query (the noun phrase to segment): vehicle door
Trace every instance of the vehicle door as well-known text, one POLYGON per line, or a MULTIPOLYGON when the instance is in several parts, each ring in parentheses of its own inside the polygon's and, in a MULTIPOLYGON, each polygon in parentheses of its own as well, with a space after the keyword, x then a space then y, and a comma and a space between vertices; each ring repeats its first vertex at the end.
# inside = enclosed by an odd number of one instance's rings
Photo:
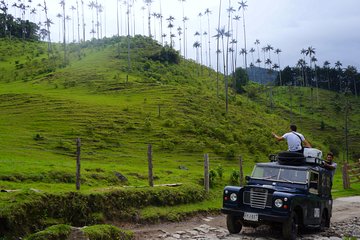
POLYGON ((320 176, 319 172, 310 169, 309 174, 308 189, 309 189, 308 193, 306 210, 304 222, 306 225, 319 224, 321 220, 321 205, 322 207, 321 200, 321 193, 320 180, 320 176))

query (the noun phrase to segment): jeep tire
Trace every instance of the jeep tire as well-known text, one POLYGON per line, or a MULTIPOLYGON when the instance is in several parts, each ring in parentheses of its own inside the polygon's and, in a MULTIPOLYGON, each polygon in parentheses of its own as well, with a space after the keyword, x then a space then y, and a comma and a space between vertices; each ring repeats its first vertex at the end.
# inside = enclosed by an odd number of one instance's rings
POLYGON ((298 230, 298 218, 296 213, 294 212, 293 212, 289 220, 283 223, 282 230, 283 235, 284 239, 289 240, 295 240, 297 236, 298 230))
POLYGON ((321 222, 319 229, 320 231, 324 231, 328 228, 330 227, 330 221, 326 212, 324 211, 322 215, 321 222))
POLYGON ((228 228, 229 233, 234 234, 236 234, 240 232, 242 228, 242 225, 238 217, 230 215, 227 215, 226 221, 227 225, 227 230, 228 228))

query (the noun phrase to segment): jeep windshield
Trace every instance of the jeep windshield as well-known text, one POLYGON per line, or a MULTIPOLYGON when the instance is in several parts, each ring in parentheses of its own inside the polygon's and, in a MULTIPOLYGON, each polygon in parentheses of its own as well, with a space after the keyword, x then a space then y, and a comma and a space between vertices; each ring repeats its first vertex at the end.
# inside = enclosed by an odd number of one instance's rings
POLYGON ((307 182, 307 170, 305 169, 298 169, 282 167, 264 166, 262 166, 256 165, 254 169, 252 174, 252 178, 257 179, 285 182, 306 184, 307 182))

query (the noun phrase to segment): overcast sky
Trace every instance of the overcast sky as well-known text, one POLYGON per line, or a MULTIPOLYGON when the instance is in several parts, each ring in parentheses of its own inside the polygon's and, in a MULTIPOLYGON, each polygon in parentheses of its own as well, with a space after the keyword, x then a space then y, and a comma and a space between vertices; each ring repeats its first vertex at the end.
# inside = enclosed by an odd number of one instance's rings
MULTIPOLYGON (((275 48, 281 49, 280 59, 282 68, 288 65, 294 66, 301 57, 300 50, 312 46, 316 52, 317 64, 322 66, 325 60, 329 61, 333 67, 336 61, 340 61, 344 66, 353 65, 360 71, 360 0, 354 0, 278 0, 274 1, 266 0, 248 0, 245 13, 247 42, 247 50, 253 47, 258 50, 254 43, 256 39, 260 40, 260 49, 269 44, 275 48)), ((166 20, 171 14, 175 19, 173 33, 177 33, 176 29, 183 26, 183 18, 182 3, 185 9, 185 16, 190 19, 187 23, 188 48, 187 53, 189 58, 195 59, 195 51, 192 44, 197 40, 194 35, 196 31, 200 31, 200 21, 202 25, 202 32, 208 31, 207 22, 207 17, 198 17, 199 13, 203 14, 208 7, 212 13, 210 21, 210 32, 211 36, 215 35, 218 24, 219 5, 220 0, 172 0, 153 0, 151 7, 151 12, 160 13, 160 1, 162 6, 164 32, 169 36, 168 24, 166 20)), ((116 0, 98 0, 105 8, 106 17, 102 16, 103 28, 103 35, 109 37, 117 34, 116 19, 116 0)), ((54 23, 52 30, 52 37, 58 41, 59 37, 59 19, 55 16, 62 11, 59 4, 60 0, 48 0, 50 16, 54 23)), ((133 8, 136 18, 135 33, 144 34, 143 19, 145 12, 140 9, 145 5, 143 0, 136 0, 133 8)), ((227 22, 227 10, 229 6, 229 0, 222 0, 222 11, 221 26, 225 26, 227 22)), ((91 10, 86 6, 86 29, 87 39, 91 38, 91 10)), ((242 22, 239 22, 238 51, 244 47, 242 27, 242 22)), ((216 39, 211 38, 212 66, 216 65, 215 61, 216 39)), ((76 0, 66 0, 67 14, 72 18, 71 6, 76 6, 76 0)), ((160 26, 152 21, 151 25, 153 33, 155 29, 160 42, 160 26)), ((205 50, 208 41, 204 38, 202 43, 204 55, 202 63, 206 64, 205 50)), ((238 11, 240 0, 231 0, 231 6, 238 11)), ((120 4, 123 22, 126 15, 124 6, 120 4)), ((38 14, 34 20, 39 21, 44 21, 45 17, 38 14)), ((277 64, 277 57, 272 53, 272 61, 277 64)), ((179 41, 175 39, 175 49, 179 49, 179 41)), ((147 19, 145 15, 145 34, 147 35, 147 19)), ((233 16, 238 15, 242 17, 242 12, 236 11, 233 16)), ((43 0, 33 0, 33 6, 40 2, 43 0)), ((242 66, 243 62, 239 56, 238 66, 242 66)), ((252 56, 248 54, 248 63, 252 62, 252 56)), ((72 30, 70 26, 70 41, 72 41, 72 30)), ((253 55, 257 60, 257 51, 253 55)), ((236 38, 235 29, 232 37, 236 38)), ((125 27, 121 26, 124 35, 125 27)), ((91 1, 85 0, 86 5, 91 1)), ((259 53, 262 61, 263 54, 259 53)))

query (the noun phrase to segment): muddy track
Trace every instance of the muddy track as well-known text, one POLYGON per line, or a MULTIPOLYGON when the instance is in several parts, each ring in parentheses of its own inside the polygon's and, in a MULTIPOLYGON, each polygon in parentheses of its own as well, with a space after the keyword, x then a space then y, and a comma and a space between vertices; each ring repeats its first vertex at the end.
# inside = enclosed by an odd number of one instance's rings
MULTIPOLYGON (((254 239, 277 239, 281 238, 281 232, 265 226, 261 226, 255 229, 249 228, 243 228, 240 234, 229 234, 226 228, 225 215, 206 216, 197 216, 186 221, 175 223, 164 223, 152 225, 141 225, 131 226, 130 229, 135 232, 136 238, 137 240, 148 239, 163 239, 167 240, 182 239, 207 239, 211 240, 222 239, 246 239, 250 240, 254 239)), ((334 201, 333 206, 333 215, 331 219, 331 227, 324 232, 319 232, 312 230, 308 230, 305 232, 300 232, 301 239, 319 239, 319 238, 336 240, 346 236, 352 236, 360 239, 360 196, 356 197, 340 198, 334 201)))

